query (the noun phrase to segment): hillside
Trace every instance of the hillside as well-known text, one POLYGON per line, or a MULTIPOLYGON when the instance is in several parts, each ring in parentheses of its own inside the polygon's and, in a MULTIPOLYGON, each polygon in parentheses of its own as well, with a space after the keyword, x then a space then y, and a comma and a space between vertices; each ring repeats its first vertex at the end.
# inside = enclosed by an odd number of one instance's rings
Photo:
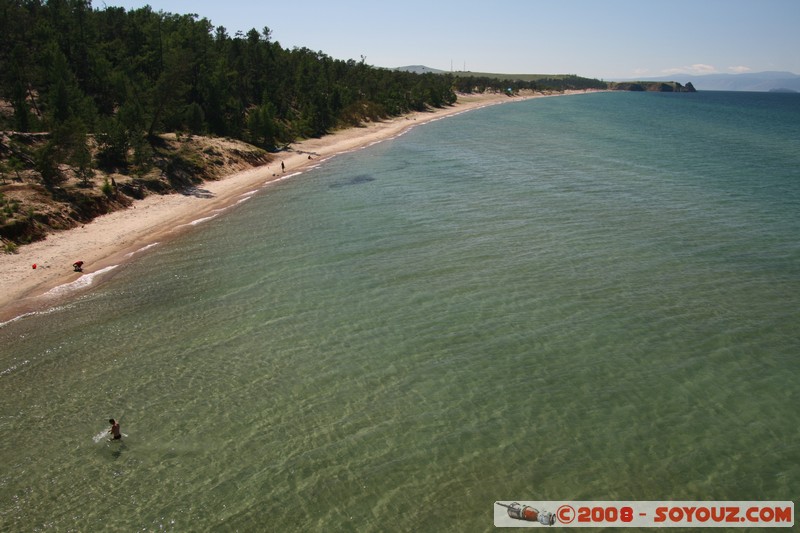
POLYGON ((397 71, 410 72, 421 74, 437 74, 452 80, 453 85, 458 92, 468 93, 488 90, 517 92, 521 90, 548 91, 582 90, 591 89, 607 89, 606 82, 596 79, 583 77, 573 74, 514 74, 462 71, 455 71, 449 72, 435 69, 422 65, 410 65, 393 69, 397 71))
MULTIPOLYGON (((696 92, 691 82, 684 85, 673 80, 667 81, 641 80, 631 81, 609 82, 590 78, 586 78, 572 74, 515 74, 461 71, 447 73, 453 77, 456 88, 461 92, 481 91, 488 88, 495 90, 509 91, 513 92, 523 89, 543 91, 583 90, 587 89, 633 91, 664 92, 696 92)), ((412 72, 446 73, 421 65, 412 65, 396 69, 412 72)))
POLYGON ((394 70, 404 72, 408 72, 418 74, 432 73, 437 74, 444 74, 445 71, 428 67, 423 65, 410 65, 391 69, 394 70))
POLYGON ((497 73, 478 72, 466 71, 457 71, 452 74, 464 77, 490 78, 508 81, 514 81, 535 82, 551 80, 567 80, 573 78, 581 78, 574 74, 531 74, 497 73))
POLYGON ((221 178, 232 173, 268 163, 273 157, 263 150, 237 140, 199 136, 178 136, 174 134, 163 134, 153 140, 153 154, 147 169, 134 170, 122 168, 111 171, 92 170, 88 175, 82 175, 78 167, 63 164, 58 166, 58 178, 52 186, 45 186, 37 172, 30 165, 34 158, 33 154, 48 142, 48 135, 3 132, 0 136, 0 156, 24 162, 13 171, 4 170, 0 183, 0 235, 4 251, 14 252, 17 246, 45 238, 51 232, 75 227, 89 222, 98 216, 130 206, 135 199, 141 199, 150 194, 179 194, 203 196, 202 181, 221 178))

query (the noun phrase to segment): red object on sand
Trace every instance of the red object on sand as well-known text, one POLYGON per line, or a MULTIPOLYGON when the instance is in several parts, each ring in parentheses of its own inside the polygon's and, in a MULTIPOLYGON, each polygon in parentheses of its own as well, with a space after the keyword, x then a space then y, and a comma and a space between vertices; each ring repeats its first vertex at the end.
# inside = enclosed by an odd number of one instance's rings
POLYGON ((37 268, 37 264, 35 262, 32 266, 33 269, 36 269, 37 268))

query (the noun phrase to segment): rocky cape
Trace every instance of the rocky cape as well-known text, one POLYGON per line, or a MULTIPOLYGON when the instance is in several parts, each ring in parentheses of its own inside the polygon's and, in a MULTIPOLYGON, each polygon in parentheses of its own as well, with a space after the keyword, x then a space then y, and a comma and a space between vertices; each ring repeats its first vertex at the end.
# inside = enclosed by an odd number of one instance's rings
POLYGON ((608 82, 608 89, 613 90, 645 92, 673 92, 690 93, 697 92, 691 82, 684 85, 674 81, 665 82, 661 81, 631 81, 629 82, 608 82))

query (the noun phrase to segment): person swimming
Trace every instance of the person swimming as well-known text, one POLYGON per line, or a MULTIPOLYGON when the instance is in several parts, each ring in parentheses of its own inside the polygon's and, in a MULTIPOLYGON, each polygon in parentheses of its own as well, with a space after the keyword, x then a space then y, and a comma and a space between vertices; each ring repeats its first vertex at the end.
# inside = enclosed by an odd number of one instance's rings
POLYGON ((112 440, 121 440, 122 436, 119 423, 114 419, 112 418, 108 420, 112 427, 107 432, 112 435, 112 440))

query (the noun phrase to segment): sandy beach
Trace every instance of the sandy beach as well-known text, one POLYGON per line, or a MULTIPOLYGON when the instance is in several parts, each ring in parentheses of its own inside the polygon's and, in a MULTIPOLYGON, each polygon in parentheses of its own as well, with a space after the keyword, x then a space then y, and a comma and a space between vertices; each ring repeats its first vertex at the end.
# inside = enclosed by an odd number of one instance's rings
POLYGON ((55 305, 67 295, 73 298, 76 292, 95 286, 104 277, 112 274, 116 266, 185 231, 194 231, 225 209, 231 208, 243 199, 259 192, 272 182, 293 177, 332 156, 364 147, 395 137, 409 128, 447 116, 486 106, 544 96, 532 93, 514 97, 495 93, 479 95, 460 95, 456 105, 427 112, 418 112, 356 128, 345 129, 318 139, 310 139, 292 144, 289 150, 277 154, 271 164, 233 174, 221 180, 203 182, 203 195, 151 195, 134 203, 132 207, 104 215, 81 227, 51 234, 44 240, 20 247, 17 254, 1 256, 3 274, 0 278, 0 323, 21 315, 55 305), (84 261, 83 273, 74 272, 71 265, 78 260, 84 261))

